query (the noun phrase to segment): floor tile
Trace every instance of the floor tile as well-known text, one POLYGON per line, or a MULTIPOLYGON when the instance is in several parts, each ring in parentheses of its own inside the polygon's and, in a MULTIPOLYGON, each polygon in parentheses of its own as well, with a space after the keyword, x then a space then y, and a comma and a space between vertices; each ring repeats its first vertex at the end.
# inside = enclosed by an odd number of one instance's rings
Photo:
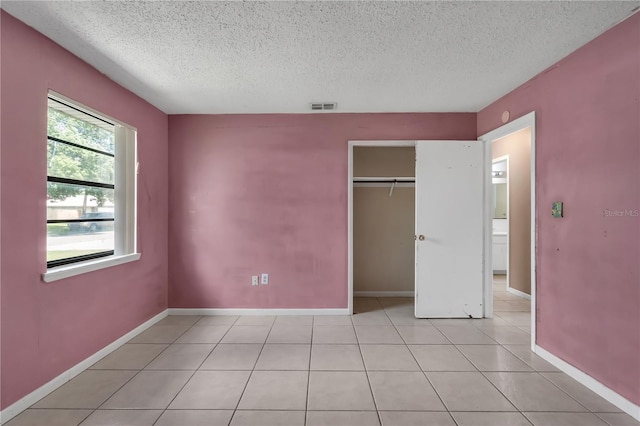
POLYGON ((233 410, 166 410, 160 417, 154 426, 228 426, 233 414, 233 410))
POLYGON ((519 329, 523 331, 529 335, 531 335, 531 327, 529 326, 518 326, 518 330, 519 329))
POLYGON ((565 373, 557 372, 559 373, 540 373, 545 377, 561 389, 572 397, 589 410, 593 412, 603 413, 612 412, 612 413, 621 412, 621 410, 578 382, 573 379, 565 373))
POLYGON ((172 344, 161 354, 150 363, 146 368, 148 370, 195 370, 198 368, 213 349, 215 345, 209 344, 172 344))
POLYGON ((469 323, 479 329, 491 328, 502 326, 510 326, 510 324, 500 317, 495 316, 492 318, 485 318, 475 319, 469 323))
POLYGON ((76 426, 82 422, 85 418, 91 414, 92 410, 72 410, 50 409, 28 409, 4 424, 7 426, 76 426))
POLYGON ((307 325, 312 326, 314 317, 310 315, 284 315, 282 316, 277 316, 275 320, 274 325, 307 325))
POLYGON ((376 411, 307 411, 307 417, 306 426, 380 426, 380 422, 376 411))
POLYGON ((531 340, 531 336, 525 332, 514 326, 499 326, 497 327, 490 327, 482 328, 482 331, 494 340, 501 344, 524 344, 522 345, 530 344, 531 340))
POLYGON ((308 401, 308 410, 360 410, 364 411, 375 410, 375 406, 373 400, 366 373, 362 372, 328 372, 312 371, 309 378, 308 401))
POLYGON ((97 410, 90 415, 80 426, 110 426, 114 425, 139 426, 153 426, 162 413, 162 410, 97 410))
POLYGON ((421 371, 408 348, 404 345, 361 345, 360 347, 366 370, 372 371, 421 371))
POLYGON ((590 413, 569 413, 547 412, 525 412, 524 414, 534 426, 608 426, 606 422, 599 418, 595 415, 590 413))
MULTIPOLYGON (((222 339, 220 343, 264 343, 270 330, 271 326, 251 326, 233 325, 231 328, 222 339)), ((242 316, 238 321, 243 318, 242 316)))
POLYGON ((154 325, 182 325, 191 326, 198 322, 202 318, 197 315, 169 315, 161 320, 154 325))
POLYGON ((128 343, 172 343, 186 331, 191 326, 185 325, 154 325, 129 341, 128 343))
POLYGON ((354 310, 354 314, 352 317, 352 321, 354 325, 365 325, 369 326, 378 325, 392 325, 391 321, 386 314, 382 311, 377 311, 358 313, 356 314, 354 310))
POLYGON ((262 351, 255 367, 256 370, 309 370, 310 354, 311 345, 307 344, 268 344, 267 342, 262 351))
POLYGON ((530 312, 497 312, 496 315, 503 319, 511 325, 516 326, 531 326, 531 316, 530 312))
POLYGON ((204 316, 200 318, 200 320, 195 324, 201 326, 220 325, 227 325, 229 326, 234 325, 238 318, 238 316, 215 315, 213 316, 204 316))
POLYGON ((356 325, 355 329, 358 341, 361 344, 405 344, 396 330, 394 326, 381 325, 377 326, 371 325, 356 325))
POLYGON ((521 411, 552 411, 575 412, 587 411, 587 410, 543 377, 537 373, 515 373, 499 372, 497 373, 485 373, 486 377, 521 411))
POLYGON ((402 326, 398 325, 396 327, 402 338, 406 344, 449 344, 448 340, 438 329, 433 326, 402 326))
POLYGON ((380 312, 384 313, 383 307, 380 303, 377 298, 366 298, 354 297, 353 304, 353 311, 354 315, 371 312, 380 312))
POLYGON ((511 353, 499 345, 457 345, 458 349, 481 371, 534 371, 528 365, 511 353))
POLYGON ((505 348, 522 360, 536 371, 555 372, 561 371, 555 367, 530 350, 530 345, 503 345, 505 348))
POLYGON ((177 339, 175 343, 212 344, 218 343, 229 329, 231 327, 224 325, 202 326, 197 325, 192 327, 177 339))
POLYGON ((531 426, 531 424, 520 412, 452 412, 451 414, 455 420, 458 426, 531 426))
POLYGON ((375 400, 376 406, 378 410, 435 411, 446 411, 445 407, 431 385, 427 380, 422 372, 369 372, 369 379, 375 400))
POLYGON ((429 319, 431 325, 436 326, 444 326, 448 325, 455 326, 465 326, 472 325, 480 319, 460 318, 436 318, 434 319, 429 319))
POLYGON ((467 372, 428 372, 427 376, 449 411, 516 411, 512 404, 502 395, 493 386, 481 373, 467 372))
POLYGON ((454 345, 410 345, 409 348, 423 371, 475 371, 477 370, 460 352, 454 345))
POLYGON ((86 370, 45 397, 32 406, 35 408, 56 408, 79 409, 93 409, 97 408, 120 388, 132 378, 138 372, 129 370, 86 370))
POLYGON ((197 371, 171 403, 168 409, 188 409, 192 410, 199 409, 235 409, 249 378, 250 372, 244 371, 197 371))
POLYGON ((380 411, 380 417, 382 421, 382 426, 457 426, 448 412, 431 412, 409 411, 380 411))
POLYGON ((315 343, 324 344, 353 344, 357 343, 354 327, 350 325, 346 326, 339 325, 335 326, 324 326, 326 325, 318 326, 314 325, 312 338, 314 345, 315 343))
POLYGON ((204 370, 252 370, 255 365, 263 346, 262 344, 218 344, 199 369, 204 370))
POLYGON ((271 326, 275 320, 275 316, 240 316, 234 325, 239 326, 271 326))
POLYGON ((308 379, 308 372, 304 371, 254 371, 251 376, 238 406, 239 410, 305 410, 308 379))
POLYGON ((90 367, 90 369, 103 369, 108 370, 125 369, 138 370, 142 369, 158 355, 169 346, 166 344, 125 344, 90 367))
POLYGON ((272 328, 267 339, 267 343, 311 343, 311 339, 312 325, 300 325, 276 324, 272 328))
POLYGON ((304 426, 305 422, 305 411, 290 411, 258 410, 252 411, 238 410, 235 413, 231 422, 230 426, 304 426))
POLYGON ((596 413, 597 416, 606 421, 608 425, 613 426, 636 426, 640 425, 640 423, 629 415, 625 413, 596 413))
POLYGON ((428 319, 416 318, 413 312, 409 313, 399 312, 389 312, 388 316, 392 323, 397 326, 432 326, 431 322, 428 319))
POLYGON ((313 345, 311 353, 311 370, 358 371, 364 371, 364 366, 360 349, 358 345, 313 345))
POLYGON ((459 326, 453 325, 435 325, 453 344, 496 344, 496 342, 477 328, 471 325, 463 325, 459 326))
POLYGON ((145 371, 140 372, 119 390, 100 407, 104 409, 165 409, 171 401, 189 379, 192 374, 192 371, 145 371))
POLYGON ((405 307, 405 308, 414 309, 414 297, 382 297, 377 299, 381 306, 386 310, 405 307))
POLYGON ((352 325, 351 315, 320 315, 318 316, 314 316, 313 324, 314 326, 335 325, 352 325))

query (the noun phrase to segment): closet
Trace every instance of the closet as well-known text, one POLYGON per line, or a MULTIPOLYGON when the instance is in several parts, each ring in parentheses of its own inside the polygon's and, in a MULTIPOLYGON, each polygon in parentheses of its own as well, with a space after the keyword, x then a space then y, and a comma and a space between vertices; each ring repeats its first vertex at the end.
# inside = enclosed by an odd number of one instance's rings
POLYGON ((353 160, 353 272, 354 296, 374 297, 397 296, 414 297, 415 267, 415 147, 354 147, 353 160))
POLYGON ((415 296, 415 316, 419 318, 482 318, 484 311, 483 297, 486 280, 490 291, 490 276, 485 264, 489 262, 484 250, 490 237, 488 225, 489 204, 484 197, 490 181, 490 164, 485 164, 489 155, 485 144, 477 141, 419 140, 407 141, 350 141, 350 165, 349 178, 351 183, 349 209, 350 279, 349 288, 354 297, 415 296))

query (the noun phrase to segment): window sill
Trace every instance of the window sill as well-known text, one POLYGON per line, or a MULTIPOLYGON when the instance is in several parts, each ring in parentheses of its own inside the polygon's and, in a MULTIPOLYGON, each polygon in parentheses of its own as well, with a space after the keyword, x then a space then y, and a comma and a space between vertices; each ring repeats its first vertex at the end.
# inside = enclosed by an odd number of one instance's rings
POLYGON ((42 280, 45 282, 51 282, 90 272, 130 262, 139 260, 141 255, 140 253, 134 253, 132 254, 106 257, 80 263, 62 266, 48 269, 47 272, 42 274, 42 280))

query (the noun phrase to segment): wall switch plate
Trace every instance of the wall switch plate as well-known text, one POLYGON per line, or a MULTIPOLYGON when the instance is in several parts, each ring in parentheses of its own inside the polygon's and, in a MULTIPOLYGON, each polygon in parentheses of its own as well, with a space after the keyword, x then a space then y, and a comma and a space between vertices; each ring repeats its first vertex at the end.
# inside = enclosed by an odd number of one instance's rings
POLYGON ((553 202, 552 207, 552 217, 557 218, 562 218, 563 216, 563 202, 553 202))
POLYGON ((263 273, 262 275, 261 273, 261 284, 265 284, 264 285, 268 284, 269 280, 269 277, 267 273, 263 273))
POLYGON ((257 286, 259 283, 259 277, 257 276, 252 276, 252 284, 253 286, 257 286))

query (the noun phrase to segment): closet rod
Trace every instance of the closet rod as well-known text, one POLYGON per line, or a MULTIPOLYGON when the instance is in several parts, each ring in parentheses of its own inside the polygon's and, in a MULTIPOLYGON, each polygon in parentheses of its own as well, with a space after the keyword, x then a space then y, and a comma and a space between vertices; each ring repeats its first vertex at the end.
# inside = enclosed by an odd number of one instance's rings
POLYGON ((360 179, 354 178, 353 181, 355 183, 415 183, 415 179, 370 179, 372 180, 366 179, 360 179))

